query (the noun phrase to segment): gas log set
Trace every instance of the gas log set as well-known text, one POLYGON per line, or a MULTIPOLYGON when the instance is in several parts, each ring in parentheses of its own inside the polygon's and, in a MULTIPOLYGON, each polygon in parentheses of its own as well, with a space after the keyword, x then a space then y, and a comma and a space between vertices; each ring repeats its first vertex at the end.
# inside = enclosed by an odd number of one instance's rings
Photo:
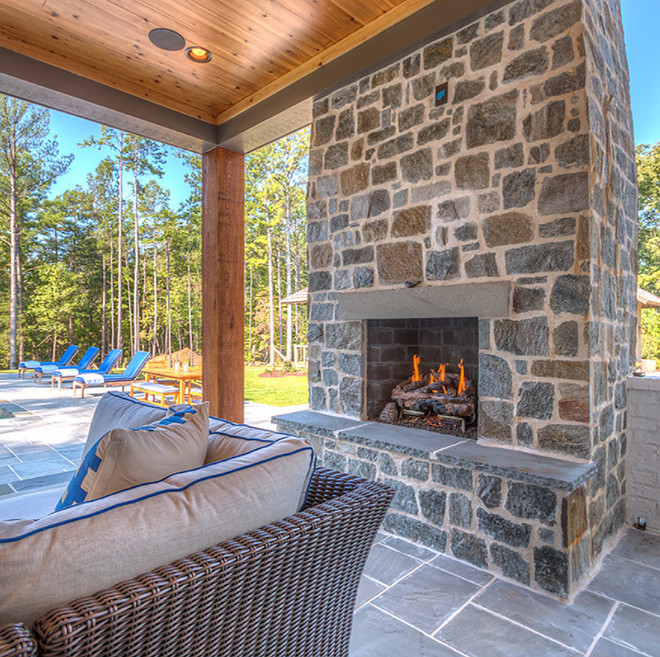
POLYGON ((380 421, 395 424, 400 424, 442 432, 463 435, 473 433, 472 429, 476 419, 476 385, 465 376, 463 360, 457 366, 458 372, 451 372, 447 363, 440 365, 437 370, 430 370, 428 374, 420 374, 420 359, 416 354, 413 358, 413 375, 399 384, 392 390, 391 401, 386 404, 379 416, 380 421))

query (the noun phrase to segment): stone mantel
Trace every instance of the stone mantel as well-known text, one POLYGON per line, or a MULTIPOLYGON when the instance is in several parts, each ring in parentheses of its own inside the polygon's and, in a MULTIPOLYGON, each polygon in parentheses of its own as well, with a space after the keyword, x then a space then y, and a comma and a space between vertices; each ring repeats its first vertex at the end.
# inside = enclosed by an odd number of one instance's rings
POLYGON ((338 297, 337 319, 349 320, 358 319, 379 319, 449 317, 478 317, 483 318, 506 317, 511 313, 512 282, 508 281, 495 281, 493 282, 474 282, 453 284, 427 285, 409 288, 405 287, 395 289, 351 291, 341 293, 338 297))

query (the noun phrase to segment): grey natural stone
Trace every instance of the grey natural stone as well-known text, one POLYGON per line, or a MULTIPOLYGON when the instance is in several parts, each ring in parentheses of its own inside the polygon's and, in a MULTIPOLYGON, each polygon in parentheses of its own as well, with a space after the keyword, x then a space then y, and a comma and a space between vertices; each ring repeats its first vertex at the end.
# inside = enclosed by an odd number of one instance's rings
POLYGON ((399 63, 396 63, 386 68, 380 70, 373 75, 371 79, 371 85, 372 89, 376 87, 392 81, 399 75, 400 71, 399 63))
POLYGON ((348 142, 341 142, 329 146, 325 154, 324 165, 327 170, 333 170, 339 168, 348 164, 348 142))
POLYGON ((342 111, 339 115, 335 136, 335 140, 341 140, 352 137, 355 133, 355 116, 352 108, 349 108, 342 111))
POLYGON ((399 473, 395 462, 391 456, 386 452, 379 452, 379 466, 381 473, 389 475, 398 475, 399 473))
POLYGON ((446 119, 423 127, 418 131, 417 142, 417 146, 422 146, 428 143, 444 138, 448 133, 451 125, 449 119, 446 119))
POLYGON ((370 217, 377 216, 390 209, 391 203, 389 192, 383 188, 375 191, 370 195, 368 215, 370 217))
POLYGON ((499 32, 485 37, 473 42, 470 47, 470 66, 473 71, 479 70, 501 62, 504 36, 504 32, 499 32))
POLYGON ((398 125, 400 131, 405 131, 422 123, 424 119, 424 104, 420 104, 401 110, 398 115, 398 125))
POLYGON ((350 249, 345 249, 342 253, 343 266, 349 266, 355 264, 360 264, 372 262, 374 258, 374 251, 372 246, 362 247, 364 248, 350 249))
POLYGON ((513 320, 509 319, 495 320, 493 326, 494 338, 498 349, 519 355, 549 355, 549 329, 547 317, 536 317, 528 319, 513 320))
POLYGON ((478 567, 484 568, 487 567, 487 548, 484 540, 472 534, 454 528, 451 533, 451 550, 454 556, 462 560, 469 562, 478 567))
POLYGON ((496 259, 493 253, 477 254, 465 263, 465 271, 468 278, 493 277, 498 276, 498 271, 496 259))
POLYGON ((473 105, 468 109, 466 131, 466 142, 469 149, 500 141, 507 141, 515 138, 517 118, 516 109, 518 91, 513 91, 473 105))
POLYGON ((495 162, 495 169, 521 167, 524 163, 523 143, 517 143, 512 146, 505 148, 496 151, 494 156, 495 162))
POLYGON ((397 175, 397 167, 396 162, 391 162, 381 166, 374 166, 371 171, 372 179, 372 183, 375 185, 383 184, 396 179, 397 175))
POLYGON ((512 5, 509 11, 509 25, 512 26, 541 11, 555 0, 520 0, 520 1, 512 5))
POLYGON ((491 213, 499 210, 501 206, 500 195, 495 190, 487 193, 479 195, 477 199, 478 207, 479 212, 485 214, 491 213))
POLYGON ((535 198, 535 192, 536 174, 534 169, 525 169, 527 170, 513 172, 504 177, 502 186, 504 209, 516 207, 524 207, 535 198))
MULTIPOLYGON (((349 196, 364 190, 368 186, 369 180, 370 165, 367 163, 360 163, 346 170, 342 171, 340 176, 342 195, 349 196)), ((336 195, 336 187, 334 192, 336 195)))
POLYGON ((523 121, 523 134, 528 141, 538 141, 555 137, 563 131, 563 127, 566 111, 565 101, 559 100, 550 102, 545 105, 540 109, 529 114, 523 121))
POLYGON ((514 288, 513 303, 513 309, 515 313, 523 313, 535 310, 540 310, 544 307, 545 297, 545 290, 542 288, 532 288, 517 286, 514 288))
POLYGON ((474 97, 480 94, 485 89, 485 80, 482 78, 474 80, 462 80, 457 82, 454 89, 453 103, 457 104, 474 97))
POLYGON ((308 329, 308 342, 311 343, 318 342, 323 340, 323 329, 322 325, 310 323, 308 329))
POLYGON ((555 533, 553 530, 543 527, 538 527, 537 532, 540 540, 546 543, 553 544, 555 539, 555 533))
POLYGON ((317 269, 328 267, 332 261, 332 248, 330 244, 326 243, 320 244, 312 244, 310 247, 310 268, 317 269))
POLYGON ((458 227, 454 230, 454 237, 459 241, 472 241, 478 239, 478 227, 476 223, 469 222, 462 225, 458 227))
POLYGON ((522 383, 519 400, 516 409, 516 414, 520 417, 524 417, 540 419, 547 419, 551 418, 553 413, 554 393, 554 387, 552 383, 533 381, 527 381, 522 383))
POLYGON ((508 245, 528 242, 532 240, 533 234, 533 220, 527 215, 519 212, 514 211, 485 218, 482 227, 486 244, 490 248, 504 245, 508 245))
POLYGON ((553 70, 561 67, 573 61, 574 57, 573 40, 570 34, 555 41, 552 45, 553 56, 552 65, 553 70))
POLYGON ((473 515, 472 506, 470 498, 463 494, 453 492, 449 494, 449 519, 451 524, 457 526, 467 529, 471 528, 473 515))
POLYGON ((311 309, 310 316, 311 321, 326 321, 334 319, 334 304, 326 303, 315 303, 311 309))
POLYGON ((423 52, 424 68, 426 70, 432 69, 443 63, 451 58, 453 51, 453 41, 452 37, 450 37, 438 42, 432 44, 424 48, 423 52))
POLYGON ((423 278, 422 249, 420 243, 407 241, 381 244, 376 247, 378 275, 381 283, 390 284, 403 283, 407 281, 418 281, 423 278))
POLYGON ((367 242, 375 242, 384 239, 387 235, 387 221, 383 219, 368 222, 363 225, 362 232, 363 239, 367 242))
POLYGON ((449 467, 439 464, 432 464, 432 480, 443 485, 461 490, 472 491, 473 485, 472 471, 463 468, 455 467, 449 467))
POLYGON ((353 272, 353 287, 358 288, 371 287, 374 282, 374 270, 370 267, 357 267, 353 272))
POLYGON ((312 110, 312 115, 314 119, 318 118, 329 111, 329 100, 326 96, 326 98, 321 99, 314 102, 312 110))
POLYGON ((308 202, 307 207, 307 212, 308 220, 314 220, 323 218, 327 217, 327 202, 324 200, 319 200, 317 201, 312 201, 308 202))
POLYGON ((339 381, 337 371, 330 369, 326 369, 322 371, 322 378, 324 386, 334 386, 338 385, 339 381))
POLYGON ((583 62, 573 70, 562 73, 552 78, 547 79, 543 85, 543 92, 546 98, 563 95, 581 90, 585 87, 586 79, 586 69, 583 62))
POLYGON ((323 149, 318 149, 314 150, 311 150, 309 156, 309 175, 313 176, 321 174, 323 169, 323 149))
POLYGON ((338 454, 329 450, 325 450, 323 463, 325 467, 340 471, 341 472, 346 472, 348 468, 348 461, 347 457, 341 454, 338 454))
POLYGON ((590 303, 591 287, 589 276, 581 276, 570 274, 557 277, 551 293, 550 302, 552 310, 556 313, 569 313, 582 315, 588 312, 590 303))
POLYGON ((349 354, 340 352, 338 355, 338 369, 343 373, 357 376, 361 376, 362 372, 362 357, 358 354, 349 354))
POLYGON ((334 216, 330 220, 330 232, 334 233, 338 231, 343 230, 348 227, 349 221, 349 216, 346 214, 342 214, 334 216))
POLYGON ((404 237, 428 233, 430 229, 431 215, 431 206, 417 206, 395 212, 391 230, 392 237, 404 237))
POLYGON ((447 280, 459 277, 459 262, 460 256, 458 247, 442 251, 430 251, 427 256, 426 265, 426 278, 429 280, 447 280))
POLYGON ((508 50, 513 51, 521 50, 524 44, 525 38, 525 33, 523 25, 519 25, 510 31, 509 35, 508 50))
POLYGON ((519 274, 558 271, 566 271, 573 266, 575 254, 573 241, 564 241, 530 245, 508 250, 505 254, 506 269, 508 274, 519 274))
POLYGON ((361 349, 362 337, 362 330, 361 323, 356 321, 347 322, 346 321, 339 323, 326 325, 326 347, 333 349, 340 349, 348 351, 358 351, 361 349))
POLYGON ((362 109, 379 101, 381 97, 381 92, 377 89, 358 98, 357 105, 358 110, 362 109))
POLYGON ((505 68, 502 80, 505 83, 520 80, 532 76, 540 75, 546 71, 549 65, 549 59, 547 51, 545 47, 534 50, 530 50, 512 60, 505 68))
POLYGON ((526 375, 528 371, 528 365, 527 361, 523 360, 516 360, 514 364, 515 364, 515 368, 517 374, 526 375))
POLYGON ((336 195, 338 191, 338 183, 337 174, 332 174, 324 177, 319 177, 316 182, 317 186, 317 193, 319 197, 324 198, 336 195))
MULTIPOLYGON (((362 381, 358 378, 344 376, 341 380, 339 390, 339 397, 341 404, 341 413, 354 417, 359 417, 361 410, 361 387, 362 381)), ((375 468, 373 464, 368 464, 375 468)), ((375 473, 374 476, 368 478, 375 478, 375 473)))
POLYGON ((416 543, 428 546, 443 553, 446 549, 447 541, 447 535, 445 531, 426 522, 394 512, 389 512, 386 517, 382 527, 386 530, 408 539, 416 543))
POLYGON ((464 156, 457 159, 455 163, 454 170, 455 179, 457 188, 462 189, 483 189, 488 187, 490 182, 490 176, 489 157, 488 153, 480 153, 472 155, 464 156))
POLYGON ((329 272, 322 271, 320 272, 310 272, 308 278, 309 288, 310 292, 331 289, 332 285, 332 278, 329 272))
POLYGON ((325 391, 321 386, 310 386, 310 404, 313 409, 321 411, 327 409, 327 399, 325 391))
POLYGON ((495 355, 480 352, 479 357, 479 395, 483 397, 490 397, 502 399, 511 399, 512 395, 512 374, 509 364, 503 359, 495 355))
POLYGON ((414 99, 418 101, 423 100, 434 93, 435 81, 435 74, 431 73, 412 80, 412 90, 414 99))
POLYGON ((440 180, 440 181, 424 185, 416 185, 412 187, 411 200, 414 202, 428 202, 436 199, 437 197, 446 195, 451 189, 451 182, 448 180, 440 180))
POLYGON ((322 118, 314 122, 314 135, 313 144, 315 147, 327 144, 333 137, 336 118, 333 114, 322 118))
MULTIPOLYGON (((368 133, 367 138, 367 144, 371 147, 391 138, 395 134, 396 130, 394 126, 388 125, 390 126, 385 126, 381 129, 368 133)), ((365 154, 365 160, 369 160, 372 158, 375 151, 374 149, 370 149, 365 154)))
POLYGON ((350 272, 346 270, 335 269, 333 273, 333 284, 335 290, 344 290, 350 288, 351 285, 350 272))
POLYGON ((470 208, 470 200, 468 196, 460 198, 442 202, 438 206, 438 219, 448 222, 466 218, 468 216, 470 208))
POLYGON ((519 552, 495 543, 490 545, 490 552, 493 563, 500 568, 504 576, 514 579, 527 586, 530 584, 530 566, 519 552))
POLYGON ((518 443, 528 446, 532 446, 534 441, 534 434, 533 430, 530 425, 526 422, 522 422, 517 424, 516 429, 516 436, 518 443))
POLYGON ((480 435, 489 438, 503 442, 511 443, 512 439, 513 407, 511 403, 504 401, 489 401, 479 400, 479 427, 480 435))
POLYGON ((548 546, 534 547, 534 578, 536 582, 542 589, 562 597, 567 597, 569 589, 569 567, 568 558, 566 554, 548 546))
POLYGON ((418 74, 420 70, 421 58, 420 54, 418 53, 414 55, 405 59, 403 63, 403 74, 406 79, 413 77, 418 74))
POLYGON ((358 133, 370 132, 380 128, 380 113, 377 109, 372 107, 358 112, 357 129, 358 133))
POLYGON ((589 175, 587 171, 560 175, 545 179, 538 200, 538 209, 540 214, 547 215, 553 214, 576 213, 589 208, 589 175))
POLYGON ((424 481, 428 481, 430 469, 429 463, 418 459, 408 458, 403 461, 401 465, 401 472, 402 476, 424 481))
POLYGON ((552 424, 538 429, 538 440, 540 448, 552 451, 560 452, 582 458, 588 458, 590 454, 591 443, 589 427, 581 425, 552 424))
POLYGON ((500 506, 502 498, 502 481, 499 477, 483 474, 479 476, 479 481, 477 490, 477 494, 482 503, 488 508, 492 509, 500 506))
POLYGON ((557 146, 555 150, 555 157, 559 165, 565 168, 589 164, 590 160, 589 143, 589 137, 585 134, 581 134, 557 146))
POLYGON ((539 226, 539 237, 544 238, 553 238, 574 235, 576 230, 576 221, 574 217, 565 217, 543 224, 539 226))
POLYGON ((531 484, 519 482, 510 482, 505 507, 511 514, 519 518, 537 520, 547 525, 554 525, 557 507, 557 497, 555 492, 548 488, 531 484))
POLYGON ((398 208, 403 206, 407 204, 408 200, 408 189, 404 189, 397 192, 393 195, 393 207, 398 208))
POLYGON ((443 526, 446 506, 446 500, 447 496, 444 491, 430 490, 419 490, 419 501, 422 515, 427 519, 436 525, 443 526))
POLYGON ((413 487, 395 479, 385 479, 382 483, 394 489, 394 496, 391 503, 391 508, 395 510, 401 511, 415 515, 419 512, 414 488, 413 487))
POLYGON ((340 90, 333 94, 331 101, 333 109, 340 109, 346 105, 355 101, 357 97, 357 92, 358 90, 356 85, 351 85, 340 90))
POLYGON ((412 149, 414 145, 414 139, 412 133, 407 133, 381 144, 378 148, 377 157, 381 160, 396 156, 412 149))
POLYGON ((466 44, 473 40, 477 36, 479 29, 479 23, 475 22, 460 30, 457 34, 457 44, 462 45, 466 44))
POLYGON ((574 0, 573 2, 542 14, 541 16, 534 20, 530 32, 530 39, 540 42, 544 42, 554 37, 568 29, 577 22, 581 18, 582 4, 581 0, 574 0))
POLYGON ((476 512, 479 523, 479 530, 498 541, 505 543, 514 547, 528 547, 531 535, 531 526, 527 524, 517 524, 509 521, 494 513, 490 513, 479 507, 476 512))
POLYGON ((396 108, 400 107, 402 99, 402 87, 400 83, 398 83, 382 90, 383 107, 389 107, 396 108))
POLYGON ((487 32, 504 23, 505 19, 504 14, 504 10, 499 12, 491 13, 486 18, 484 22, 484 27, 487 32))
POLYGON ((372 480, 375 480, 377 471, 375 464, 357 459, 348 458, 348 473, 352 475, 372 480))
POLYGON ((433 159, 431 149, 416 150, 415 152, 408 154, 401 158, 400 165, 402 179, 407 182, 415 183, 424 180, 429 180, 433 175, 433 159))
POLYGON ((536 361, 532 364, 531 375, 542 377, 559 378, 583 381, 589 380, 589 363, 585 361, 574 361, 546 360, 544 361, 536 361))

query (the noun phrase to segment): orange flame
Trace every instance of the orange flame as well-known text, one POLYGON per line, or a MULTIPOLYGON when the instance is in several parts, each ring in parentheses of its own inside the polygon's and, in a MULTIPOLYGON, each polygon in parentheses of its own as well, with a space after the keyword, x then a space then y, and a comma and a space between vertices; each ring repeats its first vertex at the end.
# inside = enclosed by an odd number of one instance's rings
POLYGON ((463 359, 460 360, 459 366, 460 372, 457 393, 460 397, 464 391, 466 387, 465 382, 465 376, 463 364, 463 359))
POLYGON ((428 384, 430 385, 434 383, 435 383, 436 379, 434 377, 433 371, 431 371, 429 375, 429 380, 428 384))
POLYGON ((444 382, 445 380, 446 364, 441 364, 438 369, 439 379, 437 379, 441 382, 444 382))
POLYGON ((419 371, 420 358, 418 355, 414 355, 413 358, 413 364, 414 370, 412 378, 412 382, 417 382, 421 380, 421 377, 419 371))
POLYGON ((448 394, 447 388, 444 385, 442 388, 444 393, 447 394, 448 394))

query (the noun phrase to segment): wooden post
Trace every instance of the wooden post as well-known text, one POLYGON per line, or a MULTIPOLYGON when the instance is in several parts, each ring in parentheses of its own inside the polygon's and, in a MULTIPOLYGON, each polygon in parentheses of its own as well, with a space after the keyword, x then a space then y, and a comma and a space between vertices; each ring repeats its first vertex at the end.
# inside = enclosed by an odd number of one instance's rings
POLYGON ((211 414, 234 422, 243 422, 244 418, 244 186, 244 155, 217 147, 203 154, 202 193, 202 324, 203 398, 209 402, 211 414))

